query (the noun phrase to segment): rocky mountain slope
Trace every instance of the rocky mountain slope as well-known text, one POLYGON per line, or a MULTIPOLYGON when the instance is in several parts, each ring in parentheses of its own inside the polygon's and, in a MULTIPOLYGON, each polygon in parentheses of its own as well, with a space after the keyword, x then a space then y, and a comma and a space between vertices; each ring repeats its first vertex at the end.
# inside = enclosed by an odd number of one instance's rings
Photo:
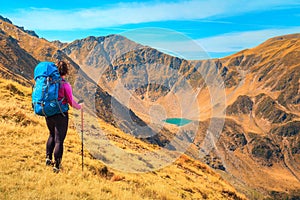
POLYGON ((236 54, 220 60, 223 69, 227 68, 232 70, 239 74, 241 81, 236 84, 230 85, 226 84, 226 74, 225 77, 225 84, 228 89, 227 99, 226 120, 224 132, 219 141, 219 155, 221 155, 230 173, 239 179, 252 185, 258 188, 265 188, 270 191, 274 190, 281 192, 299 190, 300 176, 299 172, 300 160, 300 156, 297 149, 299 149, 299 136, 300 96, 299 89, 300 67, 299 63, 300 59, 300 54, 299 50, 300 42, 300 34, 294 34, 272 38, 254 48, 236 54))
MULTIPOLYGON (((97 77, 98 82, 106 91, 132 110, 151 127, 166 127, 171 130, 170 126, 161 122, 168 117, 182 117, 191 119, 199 122, 197 134, 189 152, 196 158, 203 157, 198 154, 208 129, 214 129, 210 124, 217 119, 223 122, 223 129, 214 133, 216 143, 212 151, 207 153, 202 159, 213 167, 224 170, 229 179, 242 184, 242 188, 255 188, 259 190, 283 195, 287 191, 292 193, 299 190, 299 116, 299 67, 299 34, 295 34, 273 38, 252 49, 248 49, 231 56, 221 59, 201 61, 187 61, 167 55, 148 47, 140 47, 126 51, 121 55, 116 56, 106 64, 102 62, 94 68, 102 68, 97 77), (215 98, 219 93, 220 99, 215 98), (212 98, 215 102, 210 102, 212 98)), ((80 45, 75 48, 73 43, 73 51, 67 53, 73 58, 80 56, 79 51, 86 52, 99 58, 101 53, 80 45)), ((70 47, 66 46, 62 51, 69 51, 70 47)), ((87 58, 80 61, 87 64, 87 58)), ((93 63, 87 66, 93 69, 93 63)), ((104 51, 110 52, 103 45, 104 51)))
POLYGON ((97 37, 91 36, 87 38, 79 40, 76 40, 70 43, 63 46, 56 42, 54 42, 64 53, 73 59, 76 63, 80 65, 83 70, 96 82, 98 82, 99 77, 103 72, 104 66, 109 66, 113 60, 117 58, 125 53, 143 47, 141 45, 129 40, 126 38, 119 35, 110 35, 103 37, 97 37))
POLYGON ((29 85, 29 81, 32 76, 33 70, 33 66, 37 65, 37 60, 20 47, 15 39, 1 31, 0 34, 0 60, 0 71, 1 77, 9 79, 16 80, 22 79, 23 80, 19 82, 23 82, 29 85))

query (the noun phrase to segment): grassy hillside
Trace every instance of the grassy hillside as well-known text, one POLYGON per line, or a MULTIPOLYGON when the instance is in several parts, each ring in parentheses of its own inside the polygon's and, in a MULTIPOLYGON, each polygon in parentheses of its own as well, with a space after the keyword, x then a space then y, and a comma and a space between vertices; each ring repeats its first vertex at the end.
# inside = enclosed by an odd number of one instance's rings
MULTIPOLYGON (((0 127, 1 131, 0 138, 0 156, 1 160, 0 165, 0 199, 245 199, 242 195, 238 194, 235 190, 218 175, 208 168, 207 166, 184 155, 173 164, 165 168, 158 171, 138 174, 132 174, 120 172, 108 168, 99 161, 92 158, 85 150, 85 161, 84 172, 81 171, 81 151, 80 138, 71 121, 69 131, 66 139, 65 146, 62 171, 58 174, 54 174, 51 168, 45 166, 45 143, 48 136, 48 132, 43 117, 35 116, 31 110, 30 100, 31 88, 28 88, 11 81, 0 79, 0 127)), ((125 139, 131 142, 130 136, 126 136, 125 139)), ((113 128, 107 128, 112 133, 114 132, 113 128)))

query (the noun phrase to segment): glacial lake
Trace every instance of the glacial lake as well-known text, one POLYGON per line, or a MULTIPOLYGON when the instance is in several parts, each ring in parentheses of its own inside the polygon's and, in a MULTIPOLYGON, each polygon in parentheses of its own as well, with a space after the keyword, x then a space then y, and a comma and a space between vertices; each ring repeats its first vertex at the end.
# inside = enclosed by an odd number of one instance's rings
POLYGON ((170 124, 173 124, 179 126, 183 126, 191 122, 192 120, 187 119, 183 118, 168 118, 165 120, 163 121, 170 124))

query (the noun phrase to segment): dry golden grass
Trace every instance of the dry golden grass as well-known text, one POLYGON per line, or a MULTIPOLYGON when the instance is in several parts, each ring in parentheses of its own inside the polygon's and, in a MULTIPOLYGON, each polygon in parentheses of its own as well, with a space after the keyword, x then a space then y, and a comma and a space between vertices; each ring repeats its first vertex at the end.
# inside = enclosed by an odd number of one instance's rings
MULTIPOLYGON (((242 195, 238 194, 235 190, 218 175, 211 170, 205 165, 193 160, 186 156, 182 156, 173 164, 158 171, 138 174, 120 172, 106 167, 99 161, 92 158, 85 149, 84 172, 81 171, 81 150, 80 137, 74 128, 70 128, 65 142, 65 146, 62 171, 58 174, 53 173, 51 167, 45 167, 45 145, 48 134, 44 119, 33 114, 30 103, 31 99, 31 88, 27 88, 11 81, 0 79, 0 128, 1 132, 0 137, 0 199, 245 199, 242 195)), ((148 146, 140 141, 136 141, 123 133, 119 133, 126 141, 134 141, 134 144, 148 146)), ((107 126, 110 132, 114 132, 114 129, 107 126)), ((152 149, 151 145, 146 148, 152 149)))

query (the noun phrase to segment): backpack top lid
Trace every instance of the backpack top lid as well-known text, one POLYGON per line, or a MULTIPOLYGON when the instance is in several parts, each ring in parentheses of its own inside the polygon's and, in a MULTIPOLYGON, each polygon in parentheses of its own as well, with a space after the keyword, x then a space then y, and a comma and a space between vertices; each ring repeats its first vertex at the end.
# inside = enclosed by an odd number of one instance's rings
POLYGON ((35 68, 34 73, 34 80, 35 80, 40 77, 47 77, 49 76, 54 78, 55 79, 59 79, 60 77, 60 75, 57 66, 52 62, 42 61, 44 62, 40 62, 35 68))

